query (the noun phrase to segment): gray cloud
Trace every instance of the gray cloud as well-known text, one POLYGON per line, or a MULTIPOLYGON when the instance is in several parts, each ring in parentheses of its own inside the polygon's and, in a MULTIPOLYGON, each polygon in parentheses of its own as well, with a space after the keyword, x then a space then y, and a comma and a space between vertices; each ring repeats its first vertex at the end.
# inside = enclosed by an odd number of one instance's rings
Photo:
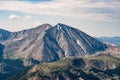
POLYGON ((22 12, 38 14, 55 15, 67 17, 71 17, 76 18, 88 20, 99 21, 116 21, 120 20, 120 0, 53 0, 51 1, 50 1, 42 3, 40 2, 36 3, 32 3, 24 1, 0 1, 0 10, 9 10, 22 12))

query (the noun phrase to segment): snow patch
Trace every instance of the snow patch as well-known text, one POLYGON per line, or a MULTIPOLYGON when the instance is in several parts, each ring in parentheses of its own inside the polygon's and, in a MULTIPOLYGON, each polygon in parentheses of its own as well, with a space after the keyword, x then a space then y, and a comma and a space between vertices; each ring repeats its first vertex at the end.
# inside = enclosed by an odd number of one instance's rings
POLYGON ((57 29, 60 30, 61 28, 61 26, 59 25, 57 25, 57 29))
POLYGON ((86 53, 86 50, 85 50, 83 45, 82 44, 79 40, 77 40, 77 44, 81 47, 84 52, 86 53))
POLYGON ((77 40, 77 44, 80 46, 81 45, 79 41, 80 40, 77 40))
POLYGON ((21 38, 17 38, 12 40, 13 41, 18 41, 23 39, 22 36, 21 38))
POLYGON ((65 57, 67 55, 66 51, 65 53, 65 57))

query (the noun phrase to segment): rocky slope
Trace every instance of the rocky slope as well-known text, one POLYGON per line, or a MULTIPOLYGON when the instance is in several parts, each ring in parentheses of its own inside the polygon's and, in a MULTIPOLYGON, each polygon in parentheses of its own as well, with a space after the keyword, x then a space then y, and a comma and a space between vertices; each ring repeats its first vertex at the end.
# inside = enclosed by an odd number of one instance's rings
POLYGON ((4 58, 11 59, 23 59, 21 60, 28 59, 32 59, 37 60, 41 62, 50 62, 59 60, 62 58, 70 56, 81 56, 90 55, 95 53, 99 51, 104 51, 107 47, 106 45, 90 36, 83 32, 77 29, 70 27, 70 26, 58 23, 58 24, 52 27, 50 24, 44 24, 35 28, 30 29, 17 32, 11 32, 4 30, 0 30, 0 43, 2 43, 5 47, 4 54, 4 58))
MULTIPOLYGON (((43 39, 42 39, 45 33, 45 30, 49 28, 50 27, 52 26, 48 24, 44 24, 40 26, 32 29, 20 31, 18 32, 11 32, 8 34, 9 36, 5 39, 7 40, 2 40, 1 36, 0 38, 0 42, 4 44, 5 46, 4 56, 10 59, 13 58, 11 59, 24 58, 35 57, 37 59, 41 57, 41 54, 39 53, 42 53, 43 43, 44 45, 43 39)), ((7 35, 7 33, 5 34, 7 35)))
POLYGON ((76 58, 74 57, 63 59, 59 61, 51 63, 44 63, 40 65, 36 65, 31 68, 28 70, 21 73, 17 74, 14 76, 8 79, 9 80, 14 80, 12 79, 17 80, 119 80, 120 78, 120 74, 119 69, 120 71, 120 59, 115 57, 104 54, 104 56, 102 53, 101 55, 91 56, 87 57, 89 58, 82 57, 84 58, 76 58))

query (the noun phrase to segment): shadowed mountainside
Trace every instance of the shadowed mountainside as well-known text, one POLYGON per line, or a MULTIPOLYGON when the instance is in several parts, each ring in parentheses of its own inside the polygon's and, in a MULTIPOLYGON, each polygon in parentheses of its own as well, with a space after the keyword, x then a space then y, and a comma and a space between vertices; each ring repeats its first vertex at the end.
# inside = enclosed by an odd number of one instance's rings
POLYGON ((0 44, 0 60, 3 59, 3 55, 4 51, 3 53, 4 47, 4 45, 0 44))

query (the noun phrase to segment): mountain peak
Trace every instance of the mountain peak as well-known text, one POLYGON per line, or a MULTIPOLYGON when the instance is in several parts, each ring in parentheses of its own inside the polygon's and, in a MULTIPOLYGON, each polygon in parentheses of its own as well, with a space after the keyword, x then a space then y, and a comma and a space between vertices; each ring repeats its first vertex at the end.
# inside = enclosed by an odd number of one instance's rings
POLYGON ((50 26, 51 28, 52 25, 48 23, 45 23, 39 26, 50 26))
POLYGON ((59 23, 55 26, 67 27, 71 27, 67 25, 62 23, 59 23))
POLYGON ((62 23, 61 23, 57 23, 57 25, 66 25, 62 23))
POLYGON ((59 23, 53 27, 57 28, 57 30, 61 30, 61 29, 65 31, 67 30, 67 31, 71 28, 73 28, 68 25, 60 23, 59 23))
POLYGON ((38 29, 36 30, 43 29, 44 29, 52 27, 52 25, 47 23, 40 25, 34 28, 28 29, 29 30, 38 29))

